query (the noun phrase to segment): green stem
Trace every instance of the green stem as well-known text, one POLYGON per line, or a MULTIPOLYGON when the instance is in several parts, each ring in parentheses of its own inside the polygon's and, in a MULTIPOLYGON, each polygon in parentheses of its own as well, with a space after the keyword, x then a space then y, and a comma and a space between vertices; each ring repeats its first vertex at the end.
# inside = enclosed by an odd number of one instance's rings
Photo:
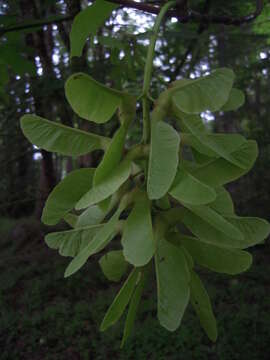
POLYGON ((151 81, 151 77, 153 65, 153 61, 156 42, 158 35, 159 30, 162 20, 169 9, 176 4, 177 1, 168 1, 162 8, 156 19, 153 29, 152 36, 151 34, 150 40, 145 67, 144 76, 143 93, 142 97, 143 97, 142 103, 143 107, 143 142, 147 144, 150 134, 150 119, 149 110, 150 108, 148 94, 150 86, 151 81))

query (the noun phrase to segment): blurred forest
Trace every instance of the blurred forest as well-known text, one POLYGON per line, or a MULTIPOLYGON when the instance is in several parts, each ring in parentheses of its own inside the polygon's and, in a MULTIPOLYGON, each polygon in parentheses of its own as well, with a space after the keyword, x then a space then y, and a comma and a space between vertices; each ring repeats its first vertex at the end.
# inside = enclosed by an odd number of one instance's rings
MULTIPOLYGON (((18 121, 24 113, 33 113, 66 125, 92 131, 110 137, 117 127, 117 120, 101 125, 85 121, 75 115, 65 99, 64 82, 75 71, 84 71, 99 81, 118 89, 125 89, 138 96, 142 86, 147 47, 154 15, 129 7, 119 7, 102 28, 86 44, 83 57, 70 59, 69 35, 73 19, 79 11, 92 3, 85 0, 0 0, 0 6, 0 269, 0 359, 106 359, 112 357, 119 359, 242 359, 269 359, 270 324, 269 301, 270 282, 266 274, 270 252, 268 240, 254 249, 254 265, 250 271, 234 279, 226 276, 204 274, 213 300, 220 333, 217 344, 211 344, 203 334, 193 314, 187 315, 180 330, 172 335, 159 327, 156 318, 154 300, 151 295, 155 283, 150 284, 134 335, 123 352, 118 349, 121 336, 121 323, 105 334, 98 334, 98 324, 118 285, 109 285, 93 260, 84 270, 67 280, 63 280, 63 270, 67 262, 46 248, 43 237, 50 230, 39 223, 42 209, 49 193, 65 174, 79 167, 95 167, 101 156, 99 151, 76 158, 65 157, 33 147, 23 135, 18 121)), ((270 122, 268 118, 270 106, 270 4, 265 0, 262 13, 253 21, 237 25, 215 24, 206 21, 182 23, 172 16, 162 25, 154 63, 153 97, 176 79, 197 77, 223 66, 232 68, 236 74, 236 87, 245 91, 246 103, 236 112, 203 114, 204 120, 213 131, 241 133, 258 143, 260 153, 253 170, 227 189, 232 193, 238 214, 263 217, 269 220, 270 200, 270 122)), ((189 0, 189 7, 204 15, 224 15, 236 18, 254 12, 256 1, 224 0, 189 0)), ((130 145, 141 139, 141 124, 133 123, 129 136, 130 145)))

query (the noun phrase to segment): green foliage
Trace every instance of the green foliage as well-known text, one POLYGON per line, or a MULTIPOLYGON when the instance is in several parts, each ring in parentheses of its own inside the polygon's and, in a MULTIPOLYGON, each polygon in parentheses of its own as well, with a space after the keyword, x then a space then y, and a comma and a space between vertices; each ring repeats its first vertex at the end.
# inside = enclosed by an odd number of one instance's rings
POLYGON ((85 42, 90 35, 95 35, 99 29, 110 15, 112 11, 119 6, 103 0, 96 0, 93 4, 82 11, 75 17, 72 27, 70 35, 71 49, 71 57, 76 56, 81 56, 85 42))
POLYGON ((252 261, 252 257, 248 252, 236 249, 227 248, 205 243, 198 239, 193 237, 185 236, 177 234, 172 234, 167 238, 174 243, 178 244, 182 244, 187 250, 197 264, 201 266, 205 267, 213 271, 221 273, 226 273, 231 275, 235 275, 242 272, 246 271, 251 265, 252 261))
POLYGON ((105 276, 106 276, 108 280, 118 282, 126 272, 128 265, 128 263, 126 262, 122 252, 123 251, 118 250, 107 252, 104 256, 103 255, 99 261, 100 266, 105 276))
POLYGON ((245 97, 244 93, 240 90, 235 88, 233 88, 230 93, 229 97, 226 103, 222 106, 221 110, 224 111, 232 111, 236 110, 243 105, 245 101, 245 97))
POLYGON ((175 198, 176 200, 184 202, 188 204, 195 205, 200 205, 214 202, 216 198, 216 194, 215 190, 202 182, 200 182, 197 178, 193 176, 185 170, 183 166, 180 166, 175 177, 174 182, 169 192, 169 194, 175 198))
POLYGON ((124 182, 126 182, 130 175, 131 169, 131 164, 128 160, 122 162, 119 166, 112 171, 109 177, 107 177, 97 185, 94 186, 89 192, 85 193, 82 197, 78 202, 76 206, 76 209, 80 210, 92 205, 96 204, 106 199, 117 191, 124 182))
POLYGON ((151 213, 151 203, 144 192, 143 194, 136 195, 135 204, 126 221, 123 230, 122 240, 123 252, 125 257, 129 263, 133 265, 138 267, 146 265, 150 261, 154 254, 155 248, 154 240, 153 235, 151 213))
MULTIPOLYGON (((161 325, 170 331, 175 331, 179 326, 189 301, 190 293, 190 274, 187 261, 183 249, 175 246, 166 241, 163 237, 156 240, 158 241, 157 252, 155 258, 155 262, 157 282, 158 302, 158 318, 161 325)), ((157 238, 161 235, 157 233, 157 238)))
MULTIPOLYGON (((167 9, 174 5, 174 1, 166 4, 157 18, 150 44, 145 69, 145 76, 142 96, 143 114, 143 142, 128 147, 126 136, 136 112, 136 102, 134 97, 126 93, 111 89, 83 73, 74 74, 67 80, 65 88, 67 98, 74 112, 82 118, 99 124, 107 122, 114 116, 117 110, 120 126, 110 140, 56 124, 33 115, 22 117, 21 127, 28 139, 38 146, 47 150, 77 156, 99 148, 105 150, 104 156, 96 169, 85 169, 69 175, 57 186, 48 199, 42 219, 48 223, 56 223, 62 216, 74 229, 47 235, 46 241, 49 246, 59 250, 60 254, 74 257, 65 271, 66 278, 80 269, 92 255, 101 252, 119 234, 123 250, 107 254, 100 259, 100 265, 106 277, 114 281, 120 280, 129 262, 134 268, 107 312, 100 328, 102 332, 115 323, 129 306, 122 344, 124 344, 131 330, 142 294, 146 275, 154 260, 157 283, 158 318, 161 325, 172 332, 178 328, 190 299, 209 338, 215 342, 217 335, 216 324, 207 293, 194 270, 194 263, 215 271, 236 274, 250 268, 252 257, 243 250, 264 240, 269 235, 270 225, 263 219, 235 216, 231 197, 222 186, 240 177, 251 169, 257 157, 257 144, 237 134, 214 134, 207 132, 199 114, 204 111, 221 111, 237 109, 243 102, 243 93, 233 88, 234 74, 232 70, 225 68, 218 69, 211 74, 194 80, 184 79, 175 82, 159 96, 150 115, 151 105, 149 95, 153 55, 158 28, 167 9), (169 118, 175 120, 180 127, 179 133, 168 123, 169 118), (180 225, 184 225, 195 237, 184 234, 180 225), (183 145, 189 148, 192 157, 187 158, 183 145), (77 213, 68 213, 74 209, 77 213)), ((115 6, 99 0, 77 16, 72 27, 72 55, 80 55, 86 37, 97 30, 115 6), (96 18, 99 13, 103 16, 96 18)))
POLYGON ((97 225, 95 226, 91 226, 65 231, 50 233, 45 237, 45 241, 50 248, 55 249, 59 249, 60 255, 74 257, 80 253, 85 247, 91 243, 97 233, 102 229, 103 225, 97 225))
POLYGON ((128 278, 115 298, 113 302, 105 315, 100 327, 100 331, 104 331, 111 326, 120 318, 129 302, 138 280, 141 274, 138 268, 134 268, 128 278))
POLYGON ((228 100, 232 87, 234 79, 234 74, 232 70, 224 68, 215 71, 211 74, 202 78, 178 84, 175 84, 171 91, 172 93, 172 101, 182 112, 189 114, 197 114, 207 110, 216 111, 220 109, 228 100))
MULTIPOLYGON (((65 278, 73 274, 79 270, 86 262, 90 256, 102 250, 113 238, 117 233, 116 227, 121 211, 118 210, 105 225, 101 227, 100 231, 96 232, 94 237, 84 249, 76 254, 76 257, 72 261, 67 268, 65 272, 65 278)), ((75 230, 76 233, 84 232, 84 228, 75 230)), ((93 228, 96 229, 96 226, 93 228)), ((89 237, 86 238, 89 239, 89 237)))
POLYGON ((48 151, 54 151, 64 155, 79 156, 90 152, 97 149, 104 149, 108 144, 109 139, 73 128, 47 120, 35 115, 26 115, 21 118, 21 127, 23 132, 27 139, 37 146, 48 151))
POLYGON ((125 324, 122 341, 121 343, 121 347, 123 347, 126 341, 131 334, 132 329, 134 325, 136 314, 142 295, 145 283, 145 273, 141 273, 141 276, 137 285, 134 291, 131 299, 130 302, 126 319, 125 324))
POLYGON ((53 225, 58 223, 63 217, 67 213, 74 208, 75 205, 78 201, 88 190, 91 184, 95 169, 88 168, 76 170, 68 174, 54 189, 49 196, 47 200, 46 205, 43 211, 42 218, 42 222, 49 225, 53 225))
POLYGON ((191 290, 190 299, 191 303, 193 307, 199 318, 201 325, 204 329, 211 340, 215 342, 217 338, 217 331, 216 320, 212 310, 212 308, 208 294, 199 277, 196 273, 192 271, 191 273, 190 292, 191 290))
POLYGON ((178 157, 180 140, 179 136, 172 126, 163 122, 155 122, 152 124, 151 139, 151 143, 149 159, 149 163, 147 187, 147 192, 150 199, 159 199, 167 193, 174 179, 177 170, 178 162, 178 157))
POLYGON ((65 88, 66 97, 75 113, 84 119, 98 123, 108 122, 117 109, 124 106, 124 102, 129 98, 129 95, 107 87, 99 83, 89 76, 82 73, 75 73, 66 81, 65 88))

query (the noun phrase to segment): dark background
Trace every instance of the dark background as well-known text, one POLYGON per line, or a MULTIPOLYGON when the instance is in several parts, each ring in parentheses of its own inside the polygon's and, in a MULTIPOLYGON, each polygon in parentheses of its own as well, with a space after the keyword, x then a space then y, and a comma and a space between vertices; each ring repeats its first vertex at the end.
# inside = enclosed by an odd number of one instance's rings
MULTIPOLYGON (((203 333, 192 309, 188 308, 180 328, 173 334, 161 328, 156 318, 155 280, 150 281, 141 305, 133 335, 123 350, 119 350, 123 321, 104 333, 99 333, 98 327, 119 286, 108 282, 102 274, 95 257, 78 273, 67 279, 62 278, 68 260, 48 249, 43 239, 46 233, 53 230, 42 225, 39 220, 45 200, 56 183, 68 172, 79 167, 96 166, 100 158, 99 152, 73 159, 34 148, 24 137, 19 126, 19 118, 26 113, 35 113, 46 118, 111 137, 117 126, 116 118, 102 126, 81 120, 72 111, 64 97, 64 82, 74 71, 83 71, 112 87, 127 90, 137 95, 142 87, 143 69, 153 16, 140 11, 121 7, 85 46, 83 57, 71 62, 69 58, 69 33, 74 15, 87 5, 87 1, 73 0, 16 0, 0 1, 0 310, 0 359, 186 359, 270 359, 270 322, 269 241, 250 249, 254 257, 253 268, 240 276, 232 277, 200 271, 213 302, 214 311, 217 316, 219 335, 217 343, 212 344, 203 333)), ((226 66, 232 68, 236 74, 236 86, 245 92, 246 104, 235 113, 204 113, 203 118, 215 132, 238 132, 258 142, 260 153, 254 168, 245 176, 228 187, 233 197, 238 214, 269 218, 270 105, 270 4, 265 0, 263 12, 252 22, 236 26, 195 22, 182 24, 174 18, 162 25, 157 47, 152 92, 154 97, 176 78, 201 76, 216 68, 226 66)), ((225 1, 193 0, 188 2, 191 8, 205 15, 243 16, 254 11, 255 1, 225 1)), ((131 145, 141 138, 141 109, 138 107, 138 119, 133 124, 128 138, 131 145)), ((56 229, 64 228, 62 223, 56 229)))

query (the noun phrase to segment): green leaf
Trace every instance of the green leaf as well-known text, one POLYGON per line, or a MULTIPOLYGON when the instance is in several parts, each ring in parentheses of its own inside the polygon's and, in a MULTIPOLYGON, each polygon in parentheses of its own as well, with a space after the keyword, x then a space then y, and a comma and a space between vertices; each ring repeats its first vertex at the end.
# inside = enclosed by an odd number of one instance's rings
POLYGON ((104 318, 100 327, 101 332, 106 330, 106 329, 114 324, 120 318, 129 302, 133 293, 139 277, 140 276, 140 272, 138 268, 135 268, 131 273, 112 303, 107 312, 104 318))
POLYGON ((166 195, 161 198, 157 200, 156 201, 156 206, 161 209, 165 210, 170 209, 171 205, 170 204, 169 196, 167 195, 166 195))
POLYGON ((45 119, 35 115, 24 115, 21 119, 21 127, 24 134, 31 143, 45 150, 53 152, 57 152, 64 155, 77 156, 85 154, 97 149, 106 149, 110 139, 89 133, 54 122, 45 119))
POLYGON ((114 250, 109 252, 102 256, 103 257, 99 260, 99 264, 104 274, 108 280, 118 282, 122 277, 125 273, 128 267, 128 263, 125 260, 122 251, 118 250, 114 250))
POLYGON ((161 239, 158 246, 157 253, 155 257, 156 276, 157 280, 158 302, 158 318, 161 325, 170 331, 175 331, 179 326, 185 310, 189 301, 190 291, 189 287, 190 275, 186 259, 182 249, 175 246, 169 243, 164 239, 161 239))
POLYGON ((73 22, 71 31, 70 35, 71 57, 77 56, 81 56, 84 45, 87 39, 91 35, 95 35, 98 29, 102 26, 113 10, 120 6, 103 0, 96 0, 93 4, 82 11, 76 16, 73 22))
POLYGON ((201 133, 210 134, 207 130, 206 126, 203 121, 203 120, 200 115, 188 115, 180 111, 179 109, 175 108, 174 111, 178 121, 179 126, 180 124, 181 133, 187 133, 186 135, 190 133, 203 134, 201 133), (187 121, 183 121, 183 119, 185 120, 187 121), (192 133, 191 131, 192 128, 192 133))
POLYGON ((180 138, 178 134, 173 127, 166 123, 161 121, 152 123, 150 152, 147 185, 147 192, 150 199, 158 199, 164 196, 168 191, 173 182, 177 170, 179 157, 178 157, 180 138))
POLYGON ((118 209, 108 222, 98 231, 91 242, 81 251, 78 254, 71 262, 68 266, 65 272, 65 278, 73 274, 79 270, 86 262, 90 256, 98 252, 104 248, 113 238, 117 232, 117 224, 120 214, 123 209, 119 207, 118 209))
POLYGON ((46 202, 41 218, 42 222, 48 225, 53 225, 59 222, 62 217, 71 210, 82 196, 84 194, 88 191, 91 186, 92 181, 95 169, 89 168, 85 168, 83 169, 75 170, 68 174, 53 190, 50 194, 46 202))
POLYGON ((197 136, 192 135, 194 134, 189 133, 185 133, 181 132, 181 137, 182 143, 189 146, 194 150, 195 150, 199 153, 211 158, 215 158, 219 157, 216 153, 207 146, 202 143, 197 136))
POLYGON ((248 161, 244 161, 245 159, 234 155, 234 151, 240 148, 240 146, 248 141, 242 136, 238 134, 209 134, 200 131, 197 127, 197 116, 184 114, 180 114, 181 119, 192 135, 197 138, 196 141, 191 143, 197 151, 201 152, 205 155, 210 156, 219 156, 225 159, 235 165, 241 168, 245 168, 249 163, 248 161), (205 149, 208 148, 208 151, 205 149))
POLYGON ((65 85, 65 89, 66 97, 74 112, 82 118, 91 121, 98 123, 103 123, 108 121, 127 98, 129 99, 129 95, 110 88, 98 82, 88 75, 81 73, 77 73, 70 76, 65 85))
POLYGON ((181 250, 182 250, 185 256, 186 260, 189 270, 192 270, 194 267, 194 261, 192 257, 185 247, 183 246, 181 246, 181 250))
POLYGON ((140 302, 144 287, 145 281, 145 273, 143 272, 142 271, 141 276, 132 296, 129 306, 128 313, 126 318, 123 336, 121 344, 122 349, 126 341, 130 335, 134 324, 137 311, 140 302))
POLYGON ((178 169, 174 182, 169 192, 169 194, 179 201, 182 202, 182 201, 192 205, 206 204, 215 200, 216 196, 215 190, 200 181, 190 174, 181 166, 178 169))
POLYGON ((246 168, 240 168, 225 160, 221 158, 213 160, 205 164, 198 166, 194 166, 193 164, 186 161, 184 163, 184 167, 194 176, 198 179, 211 187, 216 187, 221 186, 236 179, 240 177, 249 171, 252 167, 258 155, 258 149, 257 145, 255 141, 250 140, 245 143, 238 149, 231 154, 236 158, 241 159, 246 164, 246 168))
POLYGON ((95 186, 88 192, 84 195, 82 197, 76 205, 77 210, 83 209, 89 206, 100 202, 104 200, 116 192, 125 181, 129 178, 131 170, 131 162, 128 160, 123 160, 111 173, 111 174, 96 186, 95 186))
POLYGON ((222 247, 227 247, 239 249, 243 249, 261 242, 268 236, 269 232, 269 223, 264 220, 256 218, 226 217, 227 222, 230 222, 233 226, 238 228, 242 233, 244 238, 242 240, 238 239, 233 239, 223 232, 219 231, 208 223, 203 220, 198 216, 186 209, 181 209, 179 218, 190 231, 203 242, 215 245, 222 247))
POLYGON ((211 208, 207 206, 203 205, 198 206, 188 205, 185 202, 184 206, 186 207, 195 214, 199 217, 201 218, 215 228, 225 234, 229 237, 233 239, 240 240, 244 240, 244 237, 240 230, 235 226, 233 225, 228 221, 221 215, 211 208))
POLYGON ((238 227, 241 232, 244 236, 244 239, 242 248, 246 248, 260 243, 267 238, 270 232, 270 226, 269 222, 263 219, 252 217, 226 216, 226 219, 234 226, 238 227))
POLYGON ((123 252, 125 259, 131 264, 138 267, 146 265, 150 261, 154 254, 155 248, 153 236, 151 213, 151 203, 147 198, 146 194, 143 193, 138 195, 137 199, 135 200, 135 204, 124 225, 122 240, 123 252))
POLYGON ((78 216, 72 213, 68 213, 64 215, 63 218, 64 221, 73 228, 77 227, 76 226, 77 220, 78 220, 78 216))
POLYGON ((251 266, 252 262, 252 257, 249 253, 245 251, 221 247, 205 243, 196 238, 187 236, 182 236, 179 234, 175 235, 180 239, 179 240, 184 246, 192 256, 196 263, 211 270, 216 272, 229 274, 234 275, 241 273, 245 271, 251 266))
POLYGON ((114 135, 110 145, 104 155, 102 160, 98 166, 95 173, 94 178, 94 185, 96 186, 109 176, 111 173, 120 162, 122 158, 124 150, 125 140, 127 131, 127 127, 123 123, 114 135))
MULTIPOLYGON (((120 162, 123 156, 124 149, 126 136, 128 128, 128 124, 123 123, 114 135, 110 145, 104 155, 102 160, 98 166, 95 173, 93 181, 94 186, 97 186, 111 176, 111 173, 116 169, 120 162)), ((109 205, 108 203, 109 199, 108 199, 99 204, 99 207, 106 209, 109 205)))
POLYGON ((216 111, 220 109, 228 100, 232 87, 234 79, 234 74, 232 70, 225 68, 220 68, 208 75, 188 82, 183 86, 172 88, 172 99, 174 104, 182 111, 189 114, 193 114, 200 113, 207 110, 216 111))
POLYGON ((191 303, 196 313, 199 318, 201 325, 210 339, 215 342, 217 338, 217 329, 215 316, 214 316, 209 296, 203 284, 198 276, 195 272, 191 272, 191 282, 190 284, 191 288, 191 292, 190 297, 191 303))
POLYGON ((245 97, 244 93, 240 90, 235 88, 232 88, 229 97, 227 101, 220 110, 223 111, 234 111, 241 107, 245 102, 245 97))
POLYGON ((80 214, 78 218, 76 223, 76 227, 78 228, 86 226, 95 225, 100 223, 104 219, 106 215, 106 211, 102 210, 99 206, 95 205, 88 208, 80 214))
POLYGON ((231 197, 230 194, 226 189, 222 187, 215 188, 217 196, 215 200, 211 203, 209 205, 212 209, 219 213, 223 215, 233 215, 234 213, 234 205, 231 197))
POLYGON ((192 150, 191 148, 191 154, 192 152, 193 159, 195 162, 195 164, 193 163, 195 166, 204 165, 207 163, 208 163, 213 160, 212 158, 202 153, 197 151, 193 148, 192 150))
POLYGON ((53 249, 59 249, 59 254, 63 256, 69 256, 74 257, 78 254, 92 241, 94 237, 101 229, 103 225, 99 225, 97 226, 93 226, 65 231, 51 233, 45 236, 45 241, 48 246, 53 249))

